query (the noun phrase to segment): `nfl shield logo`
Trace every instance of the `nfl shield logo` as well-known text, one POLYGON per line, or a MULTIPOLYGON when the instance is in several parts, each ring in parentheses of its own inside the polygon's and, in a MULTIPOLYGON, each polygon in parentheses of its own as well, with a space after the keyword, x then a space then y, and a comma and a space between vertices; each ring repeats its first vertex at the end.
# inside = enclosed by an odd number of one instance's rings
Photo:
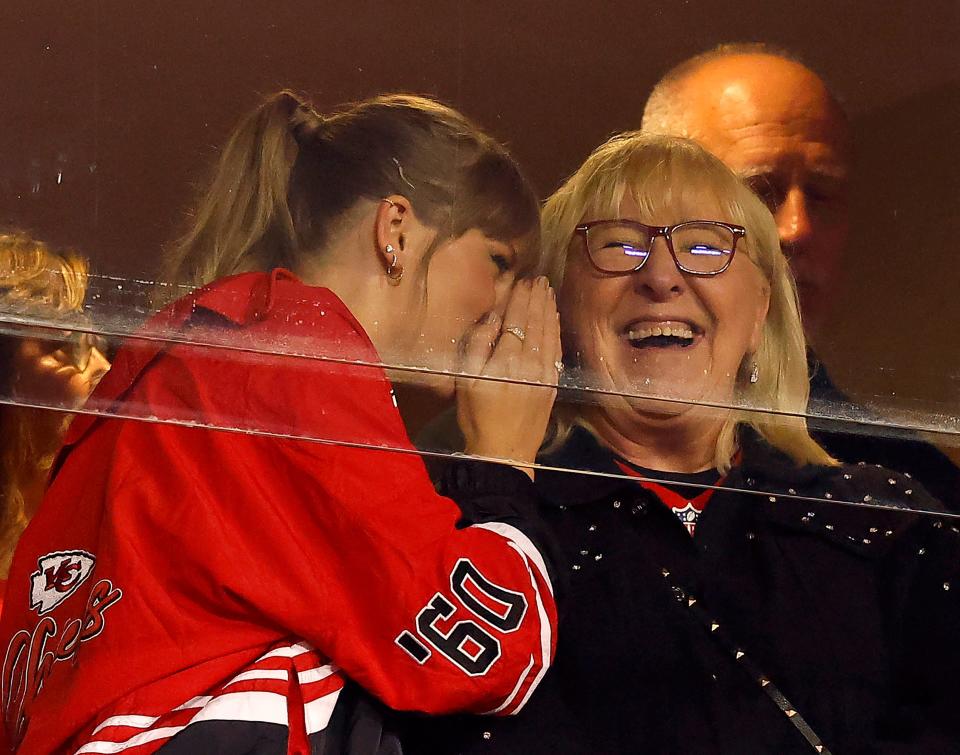
POLYGON ((681 508, 673 508, 674 512, 687 529, 690 535, 694 536, 697 521, 700 511, 695 508, 692 502, 688 502, 687 505, 681 508))

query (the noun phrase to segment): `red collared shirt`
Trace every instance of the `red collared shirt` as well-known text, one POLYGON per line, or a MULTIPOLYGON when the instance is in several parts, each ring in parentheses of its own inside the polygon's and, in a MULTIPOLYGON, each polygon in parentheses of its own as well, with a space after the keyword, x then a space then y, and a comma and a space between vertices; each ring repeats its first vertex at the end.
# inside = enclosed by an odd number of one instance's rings
POLYGON ((727 475, 721 475, 715 470, 691 474, 666 473, 638 468, 622 460, 617 460, 616 463, 620 470, 633 477, 637 477, 639 485, 654 494, 661 503, 674 512, 691 537, 695 536, 697 522, 716 491, 725 481, 727 475), (655 478, 664 479, 667 484, 656 482, 655 478))
POLYGON ((325 728, 346 675, 396 709, 514 713, 525 703, 553 658, 556 614, 546 567, 533 542, 512 525, 494 522, 456 529, 460 511, 452 501, 436 494, 417 454, 366 449, 370 445, 413 452, 377 354, 357 321, 330 291, 303 285, 288 273, 238 275, 200 290, 164 311, 122 349, 89 405, 146 422, 92 414, 76 418, 46 497, 18 546, 10 574, 0 631, 5 650, 1 691, 7 737, 24 752, 148 752, 206 720, 278 723, 290 728, 288 752, 307 751, 307 737, 325 728), (267 353, 263 349, 335 357, 335 361, 267 353))

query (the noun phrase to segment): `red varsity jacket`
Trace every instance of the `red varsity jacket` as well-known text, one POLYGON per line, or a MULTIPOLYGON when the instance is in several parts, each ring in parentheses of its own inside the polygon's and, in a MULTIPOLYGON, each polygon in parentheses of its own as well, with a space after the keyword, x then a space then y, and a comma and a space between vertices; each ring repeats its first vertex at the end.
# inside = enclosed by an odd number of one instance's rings
POLYGON ((436 493, 408 438, 377 354, 357 321, 331 291, 306 286, 284 271, 238 275, 199 290, 164 311, 124 346, 89 404, 116 415, 88 414, 75 419, 43 504, 16 549, 0 625, 3 646, 2 701, 7 745, 24 753, 144 753, 181 740, 205 722, 265 723, 285 727, 288 752, 310 752, 310 737, 326 728, 346 676, 393 708, 438 713, 461 711, 513 714, 524 705, 552 661, 557 615, 547 569, 539 550, 515 522, 486 522, 458 528, 459 507, 436 493))

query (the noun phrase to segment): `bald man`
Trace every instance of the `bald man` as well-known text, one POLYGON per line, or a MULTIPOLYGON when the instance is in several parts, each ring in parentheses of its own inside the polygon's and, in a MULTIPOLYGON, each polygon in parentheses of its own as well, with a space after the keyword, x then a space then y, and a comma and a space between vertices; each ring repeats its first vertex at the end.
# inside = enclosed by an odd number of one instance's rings
MULTIPOLYGON (((851 154, 850 127, 845 113, 822 79, 788 52, 763 44, 723 45, 681 63, 669 71, 652 90, 645 107, 641 128, 656 133, 685 136, 701 143, 738 173, 766 203, 776 219, 782 247, 796 279, 807 340, 813 347, 828 334, 832 305, 840 294, 837 286, 849 229, 848 176, 851 154)), ((863 428, 842 429, 836 422, 810 421, 818 441, 833 455, 848 462, 865 461, 911 473, 953 510, 960 510, 960 471, 936 448, 910 437, 896 440, 862 434, 863 428)), ((814 414, 829 415, 850 401, 831 383, 825 369, 811 353, 811 409, 814 414)))
POLYGON ((768 52, 764 45, 724 46, 688 61, 669 72, 651 94, 644 112, 642 129, 662 133, 683 135, 699 141, 745 179, 764 200, 776 218, 782 245, 797 281, 808 340, 813 344, 829 320, 849 225, 847 196, 850 155, 849 125, 844 113, 819 76, 783 53, 768 52))

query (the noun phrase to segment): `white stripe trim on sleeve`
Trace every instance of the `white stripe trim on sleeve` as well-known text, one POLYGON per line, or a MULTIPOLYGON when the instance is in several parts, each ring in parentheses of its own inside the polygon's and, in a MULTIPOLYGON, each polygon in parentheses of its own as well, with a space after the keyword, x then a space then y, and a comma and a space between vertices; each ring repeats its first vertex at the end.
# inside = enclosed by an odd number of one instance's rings
MULTIPOLYGON (((239 674, 224 685, 225 688, 238 682, 254 680, 287 680, 289 676, 288 671, 283 669, 254 669, 239 674)), ((298 672, 298 680, 304 684, 320 681, 334 675, 338 669, 331 665, 323 666, 298 672)))
POLYGON ((179 706, 173 709, 174 711, 185 710, 193 708, 201 708, 210 702, 214 697, 209 695, 207 696, 198 696, 191 699, 179 706))
POLYGON ((293 658, 316 649, 308 643, 304 642, 300 642, 287 646, 279 647, 269 651, 258 658, 256 662, 275 657, 284 657, 293 658))
POLYGON ((328 725, 342 689, 339 689, 335 691, 304 705, 305 727, 308 735, 324 730, 328 725))
MULTIPOLYGON (((550 622, 539 592, 536 587, 536 580, 528 563, 528 569, 535 593, 538 612, 541 628, 541 644, 542 660, 541 667, 537 675, 531 683, 526 694, 516 707, 508 715, 515 715, 524 707, 543 678, 551 664, 551 643, 552 635, 550 622)), ((511 543, 511 547, 518 547, 511 543)))
POLYGON ((305 670, 298 673, 298 679, 301 684, 305 684, 319 681, 327 678, 337 673, 338 667, 331 665, 326 665, 318 668, 305 670))
MULTIPOLYGON (((192 724, 208 720, 261 722, 288 725, 286 696, 269 692, 224 693, 216 697, 196 697, 173 710, 182 710, 203 705, 187 724, 159 728, 141 732, 123 741, 100 740, 89 742, 76 751, 75 755, 111 755, 161 739, 171 738, 192 724)), ((307 733, 313 734, 325 729, 328 725, 342 689, 338 689, 303 706, 307 733)), ((104 720, 93 733, 112 726, 128 726, 138 728, 147 728, 159 719, 155 717, 131 714, 123 716, 114 716, 104 720)), ((324 671, 327 677, 334 672, 335 667, 327 666, 300 673, 313 674, 324 671)))
POLYGON ((90 753, 105 755, 110 755, 121 752, 127 749, 158 740, 171 737, 182 730, 185 726, 174 726, 172 727, 163 727, 143 732, 132 737, 122 742, 100 741, 89 742, 76 751, 75 755, 86 755, 90 753))
POLYGON ((470 527, 488 530, 500 535, 518 546, 519 550, 535 564, 540 572, 552 596, 555 594, 545 562, 540 552, 526 534, 511 525, 500 522, 487 522, 471 525, 470 527))
POLYGON ((498 713, 508 707, 513 701, 521 689, 535 663, 535 658, 531 654, 529 663, 519 677, 517 682, 514 688, 500 706, 492 710, 483 712, 483 715, 490 715, 498 713))
POLYGON ((107 718, 96 727, 91 734, 92 735, 107 727, 126 727, 144 729, 148 728, 154 724, 160 718, 157 716, 151 716, 130 714, 132 715, 118 715, 107 718))
POLYGON ((206 720, 225 720, 272 723, 284 725, 288 725, 287 710, 287 699, 283 694, 261 691, 252 691, 248 692, 226 693, 216 697, 190 720, 190 724, 206 720))
MULTIPOLYGON (((537 613, 540 624, 541 667, 521 701, 508 715, 515 715, 523 708, 541 681, 550 665, 552 634, 551 626, 531 564, 531 560, 536 565, 549 589, 552 597, 553 588, 541 554, 526 535, 513 526, 498 522, 489 522, 470 526, 492 531, 508 540, 509 545, 519 553, 528 571, 537 606, 537 613)), ((524 672, 512 693, 501 705, 489 713, 497 713, 509 708, 532 668, 532 663, 524 672)))
POLYGON ((243 672, 233 678, 224 685, 225 688, 233 684, 244 681, 257 680, 288 680, 288 671, 281 669, 272 670, 268 669, 255 669, 243 672))

